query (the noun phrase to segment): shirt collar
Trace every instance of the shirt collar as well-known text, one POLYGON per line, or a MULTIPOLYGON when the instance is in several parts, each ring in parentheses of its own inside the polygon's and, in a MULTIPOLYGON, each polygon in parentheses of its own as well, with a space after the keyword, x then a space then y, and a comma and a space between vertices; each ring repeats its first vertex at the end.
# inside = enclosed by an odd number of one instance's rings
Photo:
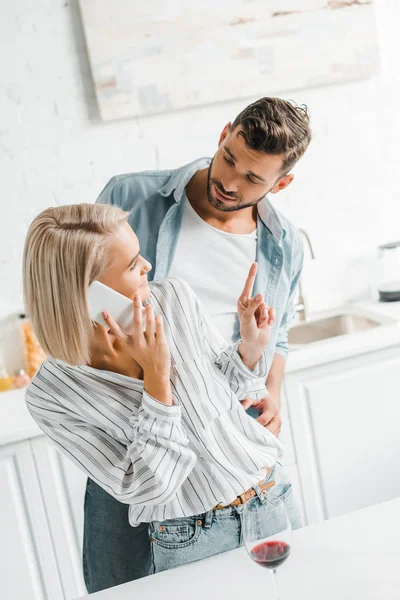
POLYGON ((175 202, 180 203, 183 197, 185 188, 194 175, 197 171, 208 167, 211 161, 211 158, 203 157, 184 166, 173 171, 170 178, 167 183, 158 190, 162 196, 168 196, 173 193, 175 202))
MULTIPOLYGON (((211 161, 210 157, 203 157, 173 171, 167 183, 158 190, 161 195, 166 197, 173 193, 174 198, 177 203, 180 203, 184 195, 184 191, 187 185, 193 176, 197 171, 208 167, 211 161)), ((257 208, 259 217, 277 241, 279 243, 281 239, 286 233, 276 212, 270 203, 267 196, 257 204, 257 208)))

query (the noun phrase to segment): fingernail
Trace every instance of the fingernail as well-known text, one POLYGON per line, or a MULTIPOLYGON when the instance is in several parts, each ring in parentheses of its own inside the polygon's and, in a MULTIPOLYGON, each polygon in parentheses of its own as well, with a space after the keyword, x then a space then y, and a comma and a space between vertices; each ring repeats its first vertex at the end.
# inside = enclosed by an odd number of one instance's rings
POLYGON ((109 316, 110 315, 106 312, 103 312, 103 318, 106 320, 108 320, 109 316))
POLYGON ((140 299, 140 295, 137 293, 136 295, 135 293, 134 300, 139 300, 140 299))
POLYGON ((272 325, 274 322, 273 318, 272 320, 271 318, 268 323, 270 325, 272 325))
POLYGON ((259 301, 260 301, 262 297, 261 294, 257 294, 255 297, 256 300, 259 301))

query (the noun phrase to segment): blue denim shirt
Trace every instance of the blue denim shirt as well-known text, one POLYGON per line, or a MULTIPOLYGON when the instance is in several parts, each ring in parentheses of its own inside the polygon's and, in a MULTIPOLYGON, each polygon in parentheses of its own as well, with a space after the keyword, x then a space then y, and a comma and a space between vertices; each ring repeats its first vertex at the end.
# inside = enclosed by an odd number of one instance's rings
MULTIPOLYGON (((183 209, 182 197, 187 184, 196 172, 209 166, 211 158, 202 158, 175 170, 141 172, 121 175, 113 177, 104 188, 96 202, 106 204, 111 204, 130 212, 129 223, 139 239, 141 254, 153 265, 153 269, 149 274, 149 279, 163 279, 168 277, 182 221, 183 209)), ((266 197, 258 205, 256 260, 259 266, 255 282, 253 294, 260 293, 264 295, 266 303, 276 309, 276 318, 267 357, 270 366, 275 352, 286 357, 288 350, 287 334, 289 325, 295 313, 296 290, 303 263, 303 249, 300 237, 294 226, 273 208, 266 197)), ((234 335, 234 339, 239 339, 239 323, 237 319, 234 335)))

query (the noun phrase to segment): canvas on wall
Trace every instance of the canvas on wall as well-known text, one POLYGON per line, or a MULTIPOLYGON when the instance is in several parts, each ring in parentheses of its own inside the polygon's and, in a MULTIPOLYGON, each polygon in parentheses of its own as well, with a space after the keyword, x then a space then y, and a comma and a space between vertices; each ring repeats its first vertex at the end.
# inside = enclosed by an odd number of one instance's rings
POLYGON ((337 83, 368 77, 377 72, 379 60, 372 0, 200 0, 149 0, 142 2, 127 0, 80 0, 81 9, 100 114, 106 120, 165 112, 235 99, 267 95, 278 95, 291 90, 337 83))

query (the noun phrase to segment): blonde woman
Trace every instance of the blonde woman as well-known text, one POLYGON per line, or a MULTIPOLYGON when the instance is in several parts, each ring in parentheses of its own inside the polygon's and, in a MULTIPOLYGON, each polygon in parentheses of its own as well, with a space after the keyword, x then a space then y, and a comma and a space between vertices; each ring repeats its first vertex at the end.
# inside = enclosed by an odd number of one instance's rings
MULTIPOLYGON (((213 327, 191 288, 181 280, 173 279, 148 283, 147 274, 152 266, 141 256, 138 240, 127 222, 127 213, 113 206, 83 204, 46 209, 32 222, 25 243, 23 271, 25 302, 40 344, 49 356, 29 385, 26 398, 29 410, 41 429, 95 482, 108 494, 129 507, 129 522, 134 528, 141 527, 143 544, 137 551, 146 566, 137 576, 172 568, 240 545, 240 507, 251 502, 253 510, 267 510, 263 491, 273 486, 277 460, 283 449, 275 436, 246 413, 239 401, 247 397, 262 397, 265 393, 265 353, 275 313, 265 305, 262 296, 250 297, 256 266, 252 266, 238 305, 241 339, 229 348, 213 327), (108 329, 89 320, 85 291, 96 279, 134 300, 133 333, 128 335, 105 313, 108 329), (146 329, 141 325, 144 310, 146 329)), ((110 545, 119 541, 111 536, 110 545)))

